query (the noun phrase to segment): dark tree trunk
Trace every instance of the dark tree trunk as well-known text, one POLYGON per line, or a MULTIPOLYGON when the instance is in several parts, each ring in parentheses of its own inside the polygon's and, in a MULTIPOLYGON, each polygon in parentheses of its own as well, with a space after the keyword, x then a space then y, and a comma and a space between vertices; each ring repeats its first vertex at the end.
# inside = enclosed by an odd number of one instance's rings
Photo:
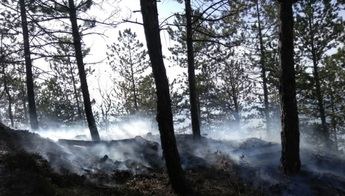
POLYGON ((192 129, 193 135, 195 139, 200 139, 201 135, 200 134, 200 123, 198 103, 198 99, 196 89, 195 75, 194 56, 193 42, 192 21, 192 13, 191 4, 190 0, 185 0, 186 23, 186 27, 187 39, 186 38, 187 46, 188 71, 189 91, 191 116, 192 124, 192 129))
POLYGON ((292 8, 293 0, 281 0, 280 3, 280 53, 281 73, 280 91, 282 110, 282 114, 281 118, 282 124, 281 140, 282 146, 282 151, 281 162, 283 170, 285 174, 294 174, 299 172, 301 167, 299 152, 299 140, 300 140, 298 116, 297 108, 295 79, 294 60, 293 51, 294 53, 293 38, 293 13, 292 8))
POLYGON ((264 100, 264 105, 265 107, 264 112, 266 120, 266 126, 267 132, 270 132, 270 121, 269 110, 268 91, 267 83, 266 68, 266 61, 263 40, 261 25, 260 11, 259 8, 259 0, 257 0, 256 3, 257 14, 258 26, 259 39, 260 51, 260 57, 261 71, 261 75, 263 82, 264 100))
POLYGON ((97 141, 101 140, 100 139, 95 120, 93 114, 92 109, 89 92, 88 88, 86 75, 84 66, 82 50, 81 45, 81 39, 77 22, 77 18, 75 5, 73 0, 69 0, 69 12, 71 24, 72 26, 73 42, 75 50, 75 54, 77 62, 78 70, 80 79, 81 87, 84 103, 84 107, 86 116, 92 139, 92 140, 97 141))
POLYGON ((180 194, 184 194, 188 191, 184 176, 184 174, 180 164, 180 159, 175 139, 171 106, 171 101, 169 91, 169 85, 163 60, 159 27, 156 0, 140 0, 144 27, 147 45, 155 82, 157 95, 157 120, 159 128, 161 140, 161 143, 169 177, 170 181, 175 192, 180 194))
POLYGON ((23 33, 24 51, 25 58, 26 74, 27 95, 28 96, 29 110, 30 121, 31 129, 35 130, 38 129, 38 123, 36 109, 35 101, 34 86, 32 68, 32 64, 30 48, 29 41, 28 26, 26 13, 25 0, 19 0, 20 9, 21 17, 21 24, 23 33))

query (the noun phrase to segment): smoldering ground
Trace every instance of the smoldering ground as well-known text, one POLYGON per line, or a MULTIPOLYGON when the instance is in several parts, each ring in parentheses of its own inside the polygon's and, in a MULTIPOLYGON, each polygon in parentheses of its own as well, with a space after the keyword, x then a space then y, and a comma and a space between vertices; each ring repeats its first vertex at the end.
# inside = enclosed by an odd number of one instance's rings
MULTIPOLYGON (((220 159, 230 160, 241 178, 251 185, 257 188, 267 190, 273 194, 300 194, 313 195, 315 190, 334 193, 345 193, 345 162, 343 154, 325 153, 312 147, 302 138, 301 150, 302 172, 298 175, 291 177, 284 176, 280 170, 280 160, 281 146, 279 142, 279 131, 271 131, 276 134, 267 141, 261 131, 250 128, 233 128, 229 126, 221 126, 211 132, 199 142, 195 142, 190 135, 177 135, 177 143, 180 154, 182 167, 187 170, 215 167, 225 163, 220 163, 220 159)), ((85 140, 89 139, 87 129, 62 130, 41 131, 42 136, 51 138, 54 140, 46 140, 35 136, 29 141, 24 142, 23 145, 27 151, 38 153, 48 160, 52 167, 57 171, 61 172, 66 170, 98 180, 95 176, 100 173, 107 175, 111 175, 119 171, 128 173, 132 175, 146 173, 156 169, 165 169, 158 132, 152 122, 146 119, 137 119, 118 125, 110 126, 107 132, 100 130, 100 135, 107 141, 89 145, 68 145, 62 142, 56 142, 59 138, 68 139, 85 140)), ((115 180, 105 180, 101 183, 113 184, 119 183, 115 180)))

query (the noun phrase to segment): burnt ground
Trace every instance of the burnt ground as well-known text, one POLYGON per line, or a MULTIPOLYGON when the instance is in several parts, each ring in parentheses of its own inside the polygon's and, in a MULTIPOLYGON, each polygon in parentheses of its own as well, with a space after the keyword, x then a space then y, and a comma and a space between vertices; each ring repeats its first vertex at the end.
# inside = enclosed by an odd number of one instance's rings
MULTIPOLYGON (((60 167, 65 163, 69 168, 66 152, 61 146, 50 140, 41 138, 36 134, 25 131, 13 130, 0 125, 0 195, 9 196, 33 195, 37 196, 64 195, 62 196, 75 195, 162 195, 174 195, 169 183, 164 167, 158 166, 154 168, 146 165, 144 171, 136 172, 132 170, 117 169, 119 164, 104 155, 99 156, 93 164, 95 168, 82 168, 83 172, 77 171, 75 174, 66 168, 58 167, 44 157, 49 154, 48 159, 61 159, 60 167), (111 169, 99 165, 110 161, 117 166, 111 169), (46 154, 41 154, 44 148, 46 154)), ((188 168, 185 170, 189 185, 194 189, 195 195, 261 195, 260 191, 250 188, 241 180, 234 170, 233 163, 225 156, 216 153, 213 159, 218 161, 218 165, 213 167, 197 166, 188 168)), ((122 162, 129 162, 126 167, 144 167, 135 162, 126 160, 122 162)))
MULTIPOLYGON (((148 135, 144 137, 137 137, 125 140, 108 141, 97 143, 85 141, 66 141, 54 142, 27 131, 12 130, 0 124, 0 195, 96 195, 173 195, 165 169, 159 142, 159 137, 155 135, 148 135)), ((177 141, 183 167, 189 184, 194 191, 194 195, 345 195, 345 160, 337 155, 329 154, 322 154, 305 149, 301 150, 302 164, 302 171, 299 175, 290 177, 284 176, 279 168, 280 145, 253 138, 242 142, 212 140, 204 138, 196 144, 189 135, 177 135, 177 141)))

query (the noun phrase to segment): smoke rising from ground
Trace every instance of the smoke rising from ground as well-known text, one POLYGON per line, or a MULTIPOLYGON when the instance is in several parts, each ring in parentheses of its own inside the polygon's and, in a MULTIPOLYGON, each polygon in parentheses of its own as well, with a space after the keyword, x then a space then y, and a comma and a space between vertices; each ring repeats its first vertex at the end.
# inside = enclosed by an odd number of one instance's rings
MULTIPOLYGON (((313 147, 303 133, 305 129, 301 130, 301 148, 302 174, 294 180, 288 181, 280 170, 280 155, 281 151, 279 126, 274 126, 268 135, 264 128, 258 129, 248 123, 241 128, 226 123, 222 126, 218 125, 204 134, 205 138, 199 143, 193 142, 192 137, 185 135, 177 135, 177 143, 181 158, 181 164, 184 169, 216 165, 220 155, 232 159, 240 175, 254 186, 267 187, 282 185, 299 193, 310 193, 310 183, 315 182, 342 190, 345 184, 345 162, 343 154, 332 154, 313 147)), ((107 130, 99 129, 102 139, 107 141, 114 140, 130 139, 116 144, 102 143, 90 146, 67 146, 60 143, 50 143, 34 142, 40 144, 37 148, 28 147, 28 151, 39 153, 49 161, 56 170, 61 171, 62 167, 78 174, 110 173, 115 170, 128 171, 134 174, 139 173, 144 173, 156 168, 164 168, 159 136, 156 123, 150 119, 137 118, 109 126, 107 130)), ((89 131, 85 128, 73 128, 63 130, 59 129, 42 130, 38 132, 42 137, 47 137, 55 141, 59 139, 66 139, 89 140, 89 131)))
MULTIPOLYGON (((115 123, 110 125, 106 128, 99 128, 99 133, 102 140, 116 140, 123 139, 132 138, 136 136, 141 136, 146 134, 149 132, 156 132, 156 125, 148 118, 142 118, 140 119, 134 119, 123 122, 115 123)), ((42 137, 52 139, 53 141, 57 141, 60 139, 66 139, 87 140, 91 140, 90 133, 89 129, 84 126, 74 126, 76 127, 64 128, 42 129, 35 132, 42 136, 42 137)))

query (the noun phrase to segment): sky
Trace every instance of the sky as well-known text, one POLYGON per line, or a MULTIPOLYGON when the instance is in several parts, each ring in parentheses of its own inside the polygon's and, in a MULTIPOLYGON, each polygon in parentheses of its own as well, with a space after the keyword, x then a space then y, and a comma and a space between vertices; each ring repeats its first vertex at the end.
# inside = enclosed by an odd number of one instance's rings
MULTIPOLYGON (((85 62, 99 62, 95 64, 90 64, 95 71, 94 74, 88 77, 88 81, 91 97, 96 100, 96 103, 101 101, 98 94, 99 92, 98 87, 105 91, 110 89, 114 86, 109 76, 112 74, 112 70, 106 62, 106 57, 107 45, 116 42, 119 30, 123 30, 130 27, 134 33, 135 31, 139 40, 146 45, 146 44, 143 26, 131 23, 123 23, 115 27, 103 26, 101 25, 93 29, 105 35, 103 36, 96 35, 84 37, 84 41, 87 47, 90 47, 91 51, 90 50, 91 55, 85 58, 85 62)), ((114 18, 118 21, 121 21, 125 18, 129 18, 130 21, 142 22, 142 17, 140 12, 134 12, 140 10, 140 0, 123 0, 119 2, 115 2, 116 0, 111 4, 103 4, 101 11, 98 5, 91 10, 90 15, 98 18, 107 17, 112 11, 117 10, 119 11, 114 18)), ((159 21, 163 21, 174 13, 177 12, 183 11, 183 5, 178 3, 174 0, 161 0, 158 4, 159 21)), ((161 36, 163 55, 168 56, 169 54, 168 48, 174 43, 169 38, 167 31, 161 31, 161 36)), ((171 81, 177 74, 181 73, 181 70, 177 70, 169 66, 169 62, 165 59, 165 65, 167 69, 167 75, 171 81)))
MULTIPOLYGON (((88 36, 83 39, 87 47, 90 47, 91 51, 91 55, 85 58, 85 62, 98 62, 90 65, 95 70, 94 74, 88 77, 88 80, 91 97, 96 100, 96 104, 101 102, 99 94, 99 88, 106 91, 114 87, 110 75, 113 75, 112 70, 105 60, 106 59, 107 45, 108 45, 117 41, 118 31, 130 28, 137 34, 140 41, 145 44, 146 42, 143 28, 141 25, 129 23, 123 23, 114 27, 97 26, 94 30, 101 32, 105 36, 94 35, 96 36, 88 36)), ((96 6, 91 10, 89 14, 97 18, 107 17, 112 12, 117 11, 116 17, 113 18, 117 21, 123 21, 123 19, 130 19, 128 20, 142 23, 142 17, 140 11, 140 0, 108 0, 106 1, 98 0, 103 2, 103 6, 96 6)), ((176 0, 161 0, 158 4, 158 10, 159 20, 163 21, 174 13, 184 11, 184 5, 176 2, 176 0)), ((180 68, 170 66, 172 63, 165 59, 165 66, 167 70, 167 74, 170 81, 172 81, 178 75, 188 71, 180 68)), ((173 40, 170 40, 168 33, 164 29, 161 33, 162 48, 164 56, 169 56, 168 48, 174 45, 173 40)), ((345 10, 340 14, 345 17, 345 10)))

